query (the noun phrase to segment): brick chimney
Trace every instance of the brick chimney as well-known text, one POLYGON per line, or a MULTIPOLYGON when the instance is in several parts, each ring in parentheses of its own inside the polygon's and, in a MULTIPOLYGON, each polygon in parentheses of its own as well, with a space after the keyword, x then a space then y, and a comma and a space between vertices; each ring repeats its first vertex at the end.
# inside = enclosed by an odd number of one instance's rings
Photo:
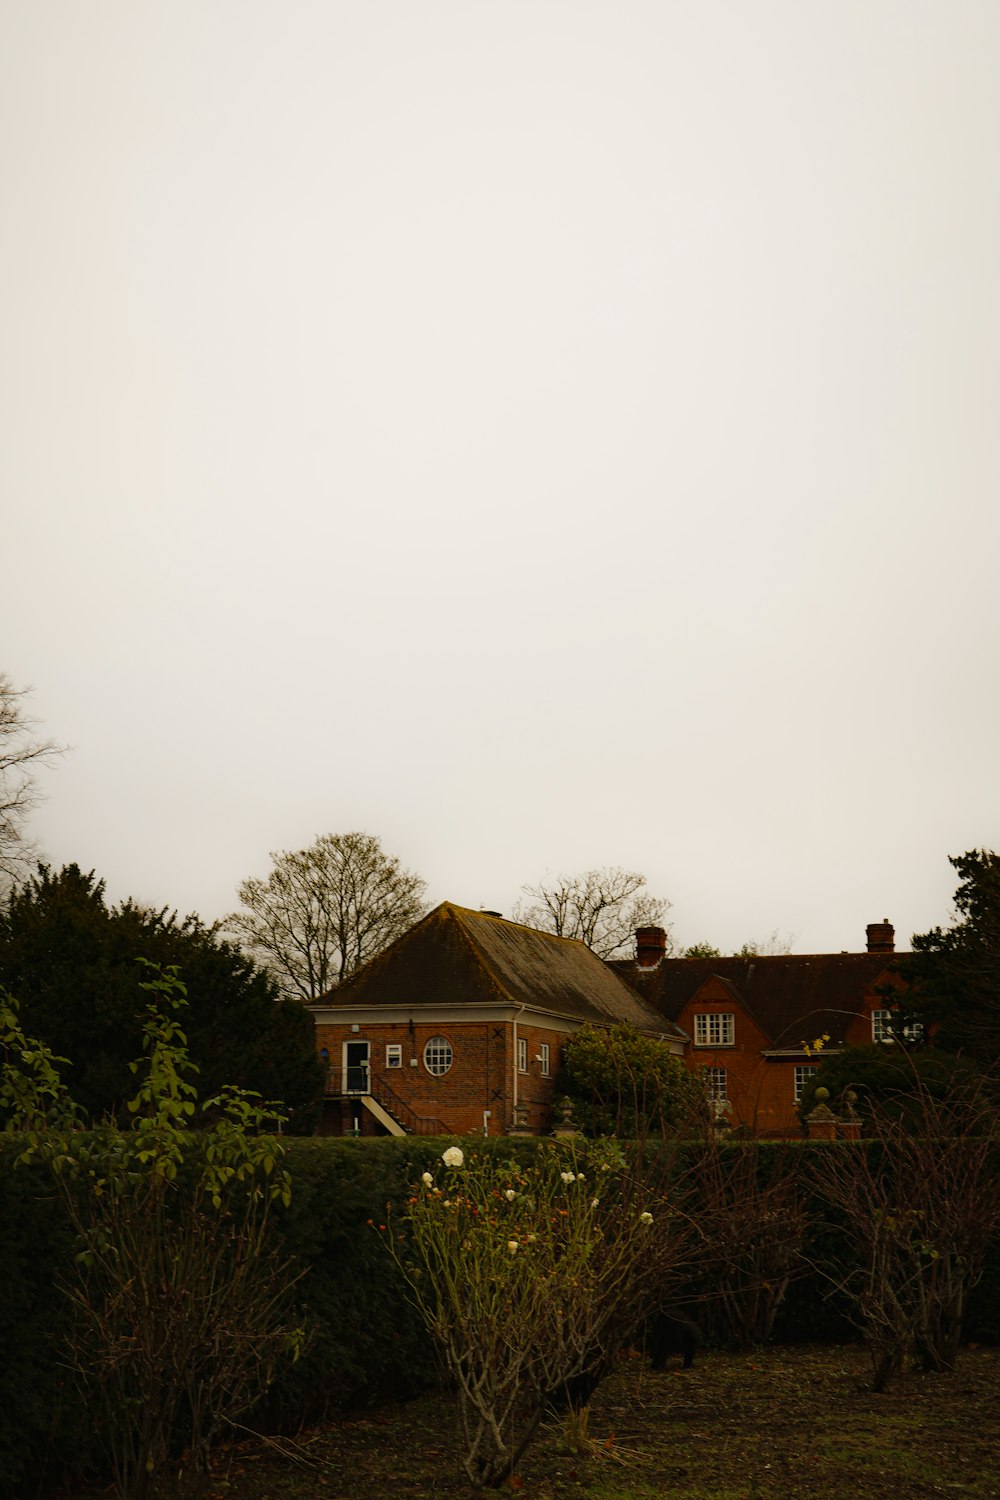
POLYGON ((636 961, 639 968, 655 968, 664 958, 666 953, 666 930, 659 926, 647 926, 636 929, 636 961))
POLYGON ((886 916, 881 923, 868 924, 866 929, 867 937, 867 952, 872 953, 894 953, 894 928, 886 916))

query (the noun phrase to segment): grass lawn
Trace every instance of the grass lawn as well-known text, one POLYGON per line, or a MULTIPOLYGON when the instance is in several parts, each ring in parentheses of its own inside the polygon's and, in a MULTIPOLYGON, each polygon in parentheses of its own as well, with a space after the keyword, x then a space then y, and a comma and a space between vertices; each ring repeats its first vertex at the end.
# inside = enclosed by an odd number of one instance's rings
MULTIPOLYGON (((963 1349, 955 1375, 911 1375, 906 1384, 876 1397, 866 1388, 871 1364, 860 1346, 776 1348, 745 1356, 703 1352, 693 1369, 652 1373, 643 1359, 631 1359, 595 1394, 590 1417, 591 1454, 581 1457, 568 1452, 558 1421, 549 1423, 526 1455, 512 1488, 538 1500, 744 1500, 760 1496, 794 1497, 798 1500, 914 1500, 944 1496, 1000 1497, 1000 1349, 963 1349)), ((412 1403, 357 1415, 276 1443, 251 1439, 220 1454, 212 1500, 444 1500, 472 1495, 459 1467, 454 1406, 448 1396, 436 1395, 412 1403)))

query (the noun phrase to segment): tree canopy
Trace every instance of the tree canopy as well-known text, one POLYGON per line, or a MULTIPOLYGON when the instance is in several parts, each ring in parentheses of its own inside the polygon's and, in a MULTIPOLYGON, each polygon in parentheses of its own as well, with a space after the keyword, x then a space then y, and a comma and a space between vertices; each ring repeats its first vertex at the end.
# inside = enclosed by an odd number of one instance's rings
POLYGON ((969 851, 949 859, 961 878, 953 900, 958 920, 949 928, 936 927, 927 933, 912 937, 912 953, 900 960, 899 969, 911 986, 913 1015, 934 1033, 935 1046, 974 1057, 980 1066, 988 1068, 1000 1063, 1000 856, 986 849, 969 851))
POLYGON ((513 914, 515 920, 560 936, 582 941, 603 960, 632 954, 636 929, 645 926, 662 926, 670 903, 645 891, 645 875, 615 867, 589 870, 578 875, 562 875, 521 887, 529 903, 518 902, 513 914))
POLYGON ((131 901, 108 906, 103 882, 72 864, 55 873, 41 865, 36 875, 11 893, 0 913, 0 984, 19 1000, 25 1029, 74 1062, 66 1082, 72 1095, 93 1120, 118 1111, 135 1089, 129 1065, 141 1047, 143 1004, 141 959, 178 969, 191 997, 186 1026, 190 1055, 200 1071, 199 1091, 208 1098, 230 1083, 283 1103, 296 1130, 312 1129, 322 1087, 322 1071, 316 1056, 312 1018, 297 1003, 281 1000, 274 982, 232 943, 192 915, 180 921, 174 913, 150 910, 131 901))
POLYGON ((321 835, 305 850, 271 854, 273 867, 266 879, 249 878, 237 890, 243 909, 227 918, 226 926, 274 978, 285 994, 313 1003, 401 935, 424 914, 424 879, 402 868, 398 859, 385 854, 378 838, 362 833, 321 835))
POLYGON ((671 1052, 667 1043, 624 1024, 608 1029, 587 1024, 572 1035, 566 1045, 566 1059, 556 1084, 556 1091, 572 1099, 574 1123, 589 1136, 615 1135, 634 1139, 660 1133, 690 1116, 703 1096, 700 1083, 671 1052))

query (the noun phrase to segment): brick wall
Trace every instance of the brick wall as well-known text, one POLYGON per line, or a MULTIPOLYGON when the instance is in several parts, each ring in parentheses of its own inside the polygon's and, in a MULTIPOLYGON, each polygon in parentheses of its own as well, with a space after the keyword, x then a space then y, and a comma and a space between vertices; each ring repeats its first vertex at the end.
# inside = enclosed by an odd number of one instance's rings
MULTIPOLYGON (((732 1125, 747 1127, 764 1136, 798 1138, 802 1135, 795 1096, 795 1066, 818 1066, 823 1055, 766 1059, 762 1054, 770 1042, 719 981, 708 981, 677 1019, 692 1038, 696 1037, 696 1015, 734 1015, 734 1043, 729 1046, 690 1046, 684 1060, 688 1068, 719 1067, 726 1069, 732 1125)), ((886 1007, 887 1000, 875 992, 888 976, 882 974, 857 997, 857 1013, 848 1021, 844 1035, 848 1046, 869 1045, 872 1040, 872 1011, 886 1007)), ((804 1034, 801 1040, 812 1042, 815 1038, 804 1034)))
MULTIPOLYGON (((361 1024, 356 1032, 344 1024, 316 1024, 316 1045, 322 1056, 325 1047, 333 1084, 340 1084, 345 1042, 368 1043, 371 1077, 385 1084, 415 1114, 425 1120, 440 1119, 449 1134, 481 1133, 485 1125, 490 1135, 504 1134, 511 1122, 513 1102, 513 1025, 509 1022, 412 1023, 380 1022, 361 1024), (444 1037, 452 1046, 453 1060, 448 1072, 436 1077, 425 1066, 425 1045, 434 1037, 444 1037), (401 1067, 387 1067, 386 1048, 392 1044, 401 1048, 401 1067)), ((547 1128, 553 1081, 559 1066, 559 1048, 566 1035, 553 1029, 518 1025, 518 1037, 525 1042, 526 1072, 518 1072, 518 1100, 528 1105, 528 1125, 536 1132, 547 1128), (536 1059, 544 1044, 549 1047, 550 1075, 545 1078, 536 1059)), ((358 1102, 330 1100, 325 1111, 324 1130, 337 1134, 351 1130, 357 1117, 362 1134, 377 1133, 379 1128, 370 1113, 358 1102)))

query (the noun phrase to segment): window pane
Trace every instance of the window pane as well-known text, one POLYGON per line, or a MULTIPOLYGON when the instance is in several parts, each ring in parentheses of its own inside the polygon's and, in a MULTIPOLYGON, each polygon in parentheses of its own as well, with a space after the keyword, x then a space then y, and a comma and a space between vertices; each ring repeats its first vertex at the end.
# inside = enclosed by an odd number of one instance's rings
POLYGON ((705 1070, 708 1090, 710 1099, 717 1102, 726 1101, 728 1097, 728 1077, 726 1068, 712 1067, 705 1070))
POLYGON ((452 1065, 453 1057, 453 1051, 450 1043, 445 1037, 435 1036, 426 1043, 424 1050, 424 1061, 427 1071, 435 1076, 440 1076, 447 1072, 452 1065))
POLYGON ((795 1065, 794 1098, 796 1102, 800 1102, 807 1083, 818 1070, 818 1066, 802 1065, 795 1065))
POLYGON ((709 1013, 695 1014, 695 1045, 708 1046, 732 1045, 734 1041, 734 1013, 715 1014, 709 1013))

